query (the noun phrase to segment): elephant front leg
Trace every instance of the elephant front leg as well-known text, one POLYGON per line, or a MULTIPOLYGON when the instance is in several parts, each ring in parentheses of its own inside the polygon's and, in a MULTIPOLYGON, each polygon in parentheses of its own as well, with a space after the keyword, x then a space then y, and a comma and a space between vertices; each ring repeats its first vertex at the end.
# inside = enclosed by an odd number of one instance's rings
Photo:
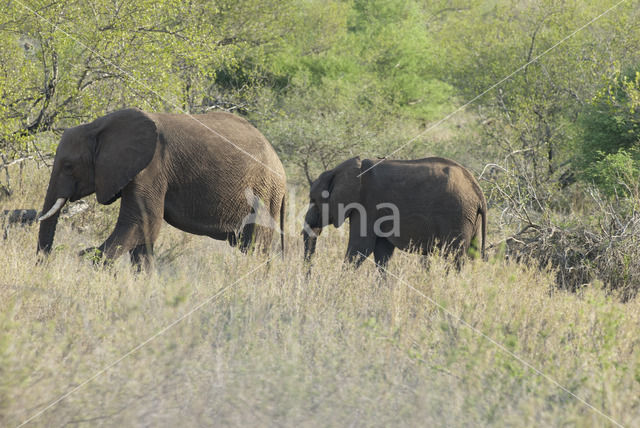
POLYGON ((161 221, 158 217, 147 216, 143 219, 138 220, 122 219, 122 212, 113 232, 99 248, 106 260, 114 260, 121 256, 124 252, 131 252, 132 260, 135 263, 139 263, 144 259, 152 257, 153 245, 158 236, 161 225, 161 221))
POLYGON ((102 261, 107 264, 121 256, 124 252, 129 252, 131 263, 136 266, 141 270, 142 266, 147 270, 152 266, 153 244, 157 237, 157 233, 146 234, 138 225, 133 225, 127 226, 117 225, 115 230, 104 243, 97 247, 90 247, 80 252, 78 256, 92 260, 95 265, 102 261))
POLYGON ((364 261, 368 257, 369 257, 374 250, 375 246, 375 237, 358 237, 354 239, 350 239, 345 257, 345 263, 354 264, 357 269, 364 261))
POLYGON ((348 247, 344 262, 349 264, 353 264, 355 268, 358 268, 363 262, 373 251, 373 249, 368 247, 360 247, 357 246, 353 247, 348 247))
MULTIPOLYGON (((96 258, 102 258, 108 262, 116 259, 126 252, 131 252, 131 261, 137 264, 144 263, 148 266, 153 250, 153 245, 157 238, 162 224, 162 204, 155 202, 163 198, 153 197, 147 192, 136 191, 136 187, 132 187, 123 192, 121 206, 117 222, 114 230, 108 238, 93 252, 96 258), (148 195, 147 198, 140 195, 148 195)), ((93 250, 89 249, 84 252, 93 250)))
POLYGON ((131 250, 129 250, 131 264, 135 266, 140 273, 143 268, 147 271, 151 271, 153 264, 153 244, 144 244, 137 246, 131 250))
POLYGON ((345 263, 353 263, 357 269, 362 263, 374 250, 376 241, 376 236, 374 235, 371 227, 362 227, 361 220, 359 215, 351 215, 350 220, 349 242, 345 258, 345 263))
POLYGON ((377 237, 374 250, 374 260, 379 269, 382 273, 386 269, 388 262, 392 255, 394 251, 395 247, 388 239, 377 237))

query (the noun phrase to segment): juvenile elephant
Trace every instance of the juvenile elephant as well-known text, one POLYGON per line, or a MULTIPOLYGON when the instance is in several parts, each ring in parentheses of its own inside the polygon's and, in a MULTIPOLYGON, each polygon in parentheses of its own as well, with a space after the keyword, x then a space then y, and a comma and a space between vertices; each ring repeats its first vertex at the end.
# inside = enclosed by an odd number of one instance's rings
POLYGON ((325 226, 331 224, 337 228, 349 217, 350 223, 349 238, 345 261, 355 263, 358 267, 373 251, 376 264, 382 267, 386 265, 395 248, 406 250, 416 249, 427 255, 436 245, 448 252, 455 251, 457 262, 469 248, 472 238, 481 232, 481 252, 484 257, 487 216, 487 205, 479 184, 470 172, 456 162, 444 158, 434 157, 415 160, 394 160, 374 161, 357 157, 342 163, 333 169, 324 172, 312 183, 310 191, 310 205, 306 214, 303 232, 305 258, 309 261, 315 250, 317 237, 325 226))
POLYGON ((263 135, 244 119, 228 113, 219 112, 197 115, 147 113, 138 109, 124 109, 106 115, 90 123, 71 128, 64 132, 57 150, 40 220, 38 250, 48 253, 51 249, 60 210, 67 201, 75 201, 95 192, 99 204, 110 204, 121 197, 121 206, 115 229, 96 252, 111 261, 129 250, 133 263, 148 262, 163 219, 175 227, 187 232, 227 241, 245 251, 256 241, 267 248, 278 225, 263 221, 261 226, 254 221, 261 206, 272 223, 280 220, 281 243, 284 248, 282 233, 284 217, 285 171, 275 151, 263 135))

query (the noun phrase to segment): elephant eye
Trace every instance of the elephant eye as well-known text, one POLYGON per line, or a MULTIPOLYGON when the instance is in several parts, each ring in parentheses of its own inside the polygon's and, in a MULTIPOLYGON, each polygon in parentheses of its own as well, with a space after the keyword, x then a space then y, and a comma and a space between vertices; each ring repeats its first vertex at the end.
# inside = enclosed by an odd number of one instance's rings
POLYGON ((68 163, 64 163, 66 164, 63 164, 63 168, 64 172, 68 173, 72 172, 73 168, 72 164, 68 163))

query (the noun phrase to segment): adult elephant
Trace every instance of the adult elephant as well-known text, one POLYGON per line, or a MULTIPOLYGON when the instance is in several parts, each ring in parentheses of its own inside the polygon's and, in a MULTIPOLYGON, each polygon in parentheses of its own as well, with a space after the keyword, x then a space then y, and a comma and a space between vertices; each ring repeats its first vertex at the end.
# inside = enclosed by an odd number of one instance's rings
POLYGON ((350 223, 349 238, 345 261, 355 263, 358 267, 373 251, 375 262, 384 268, 396 248, 403 250, 418 250, 427 255, 436 245, 449 253, 453 251, 459 264, 461 255, 467 252, 473 237, 481 234, 481 253, 484 258, 487 216, 486 200, 477 181, 469 171, 454 161, 437 157, 414 160, 392 160, 374 161, 357 157, 342 163, 333 169, 324 172, 312 183, 310 191, 310 205, 306 214, 303 232, 305 258, 309 260, 314 253, 317 239, 324 227, 330 224, 337 228, 349 217, 350 223))
MULTIPOLYGON (((197 115, 150 113, 131 108, 110 113, 90 123, 68 129, 64 132, 57 150, 40 220, 38 250, 47 253, 51 250, 60 209, 68 201, 75 201, 95 192, 99 204, 110 204, 121 197, 121 207, 115 228, 96 253, 111 261, 128 251, 134 263, 148 262, 163 220, 183 231, 227 241, 245 251, 256 241, 268 249, 279 218, 280 222, 281 244, 284 248, 283 230, 286 179, 283 167, 275 151, 263 135, 247 121, 229 113, 219 112, 197 115)), ((91 247, 82 253, 96 250, 91 247)))

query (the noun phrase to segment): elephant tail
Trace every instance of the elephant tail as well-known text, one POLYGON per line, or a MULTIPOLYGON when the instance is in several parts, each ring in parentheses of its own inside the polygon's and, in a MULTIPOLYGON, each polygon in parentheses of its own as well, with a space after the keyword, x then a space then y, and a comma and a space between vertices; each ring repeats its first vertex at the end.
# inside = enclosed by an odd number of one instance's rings
POLYGON ((483 197, 482 205, 478 210, 482 220, 482 235, 481 254, 482 260, 485 260, 486 235, 487 223, 487 207, 486 202, 483 197))
POLYGON ((281 246, 282 256, 284 259, 285 243, 284 245, 285 238, 284 234, 285 212, 286 201, 285 200, 285 195, 283 195, 280 210, 280 234, 281 246))

